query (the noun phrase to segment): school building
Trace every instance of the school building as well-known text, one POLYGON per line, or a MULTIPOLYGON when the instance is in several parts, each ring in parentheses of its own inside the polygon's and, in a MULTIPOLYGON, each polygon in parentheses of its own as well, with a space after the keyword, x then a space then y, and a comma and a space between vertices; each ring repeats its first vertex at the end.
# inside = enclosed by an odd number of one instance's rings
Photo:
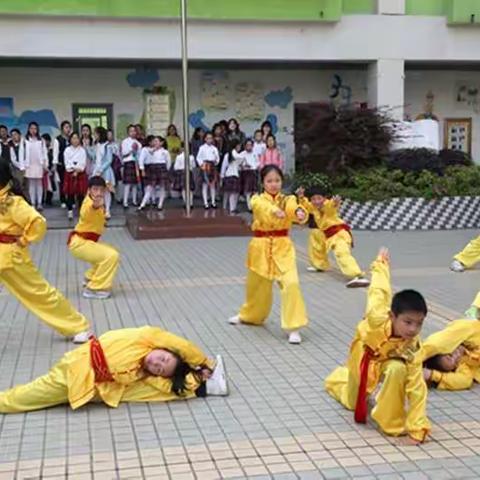
MULTIPOLYGON (((397 119, 435 118, 439 121, 440 143, 471 151, 474 158, 480 162, 480 0, 233 0, 188 0, 188 43, 190 63, 190 127, 202 126, 209 127, 217 120, 234 117, 240 121, 242 130, 249 134, 265 119, 272 121, 280 145, 286 153, 288 169, 295 166, 295 144, 301 134, 294 125, 306 109, 319 102, 332 101, 342 104, 357 103, 394 107, 392 111, 397 119)), ((42 130, 55 132, 63 119, 112 126, 120 138, 127 123, 144 122, 149 130, 159 132, 171 121, 182 129, 179 0, 1 0, 0 9, 0 123, 24 129, 30 120, 39 121, 42 130)))

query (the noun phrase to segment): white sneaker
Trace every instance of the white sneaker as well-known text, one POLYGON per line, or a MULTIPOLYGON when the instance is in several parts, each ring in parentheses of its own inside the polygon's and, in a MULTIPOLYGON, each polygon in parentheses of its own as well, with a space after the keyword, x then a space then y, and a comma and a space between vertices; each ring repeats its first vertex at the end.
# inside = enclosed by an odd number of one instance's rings
POLYGON ((240 319, 239 315, 234 315, 236 316, 233 316, 228 319, 228 323, 232 325, 237 325, 241 323, 241 319, 240 319))
POLYGON ((289 333, 289 337, 288 340, 290 344, 299 344, 303 341, 302 340, 301 336, 298 330, 294 330, 289 333))
POLYGON ((110 212, 107 212, 105 215, 106 220, 112 219, 111 218, 111 216, 110 212))
POLYGON ((465 268, 465 267, 461 262, 457 260, 453 260, 450 266, 450 269, 455 272, 459 273, 464 272, 465 268))
POLYGON ((88 342, 89 340, 93 335, 94 334, 90 331, 84 331, 86 332, 82 332, 75 335, 72 340, 74 344, 82 344, 88 342))
POLYGON ((68 218, 69 220, 73 220, 73 211, 71 210, 69 211, 68 212, 68 218))
POLYGON ((346 287, 349 288, 356 288, 367 287, 370 285, 370 281, 367 278, 358 276, 347 282, 346 287))
POLYGON ((93 290, 86 288, 83 292, 83 297, 89 299, 107 299, 111 296, 111 292, 109 291, 93 290))
POLYGON ((67 207, 66 203, 61 203, 61 207, 62 209, 66 209, 67 207))
POLYGON ((308 266, 307 269, 308 272, 323 272, 323 270, 319 269, 315 268, 317 267, 312 266, 308 266))
POLYGON ((226 372, 224 364, 223 359, 220 355, 216 355, 216 365, 214 370, 210 378, 206 382, 206 387, 207 395, 216 396, 227 396, 229 393, 226 375, 226 372))

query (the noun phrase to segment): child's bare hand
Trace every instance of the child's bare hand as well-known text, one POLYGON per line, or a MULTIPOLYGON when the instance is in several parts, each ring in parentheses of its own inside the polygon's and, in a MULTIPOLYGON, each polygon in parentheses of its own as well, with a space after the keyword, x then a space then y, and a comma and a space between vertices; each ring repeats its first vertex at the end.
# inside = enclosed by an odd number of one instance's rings
POLYGON ((300 208, 296 210, 296 216, 298 220, 298 221, 302 222, 304 221, 306 217, 306 213, 305 212, 303 209, 300 208))
POLYGON ((274 214, 275 214, 276 217, 280 219, 284 219, 286 217, 286 213, 282 210, 278 209, 279 210, 276 210, 274 214))
POLYGON ((430 369, 424 368, 423 371, 423 375, 425 382, 431 381, 430 380, 432 374, 432 371, 430 369))
POLYGON ((296 190, 295 194, 299 199, 303 199, 305 196, 305 188, 301 186, 296 190))
POLYGON ((212 371, 210 369, 206 368, 202 368, 200 372, 201 377, 203 381, 205 381, 209 379, 212 375, 212 371))
POLYGON ((377 258, 381 261, 387 264, 391 263, 390 262, 390 256, 388 248, 384 247, 381 247, 378 253, 378 254, 377 258))
POLYGON ((340 206, 342 202, 342 198, 338 195, 337 195, 332 198, 332 201, 333 199, 335 205, 337 208, 340 207, 340 206))

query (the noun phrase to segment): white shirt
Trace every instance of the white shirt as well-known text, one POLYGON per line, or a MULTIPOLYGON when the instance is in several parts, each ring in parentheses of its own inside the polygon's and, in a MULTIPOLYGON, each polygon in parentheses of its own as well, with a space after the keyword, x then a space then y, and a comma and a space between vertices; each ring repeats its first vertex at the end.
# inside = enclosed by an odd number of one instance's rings
POLYGON ((266 149, 267 149, 266 144, 266 143, 262 141, 260 142, 254 142, 253 148, 253 152, 257 157, 258 158, 265 153, 266 149))
POLYGON ((252 151, 248 153, 245 149, 241 154, 244 160, 242 165, 242 169, 247 170, 257 170, 259 165, 259 159, 256 154, 252 151))
POLYGON ((87 162, 87 157, 85 149, 81 146, 76 147, 70 146, 65 149, 64 154, 65 168, 67 172, 72 172, 75 170, 85 171, 86 166, 87 162))
POLYGON ((239 178, 240 172, 240 166, 244 160, 243 156, 235 150, 232 153, 233 157, 233 161, 229 161, 230 157, 229 153, 225 154, 222 165, 221 170, 221 178, 230 177, 234 176, 239 178))
POLYGON ((199 149, 196 160, 200 168, 204 162, 211 162, 218 166, 220 159, 218 149, 213 145, 203 144, 199 149))
POLYGON ((138 140, 128 137, 122 141, 121 146, 121 154, 123 163, 134 161, 137 159, 141 149, 142 149, 142 146, 138 140), (135 143, 138 147, 136 151, 137 153, 135 156, 134 147, 135 143))
POLYGON ((147 165, 151 163, 152 156, 152 152, 151 148, 147 147, 143 147, 141 150, 138 163, 139 163, 139 167, 142 171, 143 170, 145 169, 145 165, 147 165))
POLYGON ((10 155, 12 164, 18 169, 22 171, 26 170, 25 169, 24 160, 23 160, 21 155, 20 154, 20 149, 21 141, 20 143, 15 145, 19 147, 18 152, 19 152, 18 159, 14 148, 10 146, 10 155))
POLYGON ((165 164, 168 171, 169 169, 170 171, 171 163, 171 158, 169 152, 163 147, 156 150, 151 150, 150 164, 165 164))
MULTIPOLYGON (((174 170, 177 171, 183 171, 185 168, 185 155, 183 151, 182 153, 178 154, 175 160, 174 166, 174 170)), ((193 155, 190 155, 190 170, 194 169, 195 163, 195 159, 193 155)))

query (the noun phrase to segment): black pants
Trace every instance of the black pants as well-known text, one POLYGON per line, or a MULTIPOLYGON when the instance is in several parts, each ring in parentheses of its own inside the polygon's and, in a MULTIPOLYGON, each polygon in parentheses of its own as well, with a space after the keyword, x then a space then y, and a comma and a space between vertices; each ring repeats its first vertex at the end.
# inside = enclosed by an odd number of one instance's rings
POLYGON ((65 173, 65 166, 61 164, 57 164, 57 171, 60 179, 59 186, 60 201, 63 205, 63 203, 67 203, 67 200, 65 195, 63 192, 64 181, 65 173))
POLYGON ((77 205, 80 210, 84 197, 83 195, 73 196, 75 195, 70 195, 66 197, 66 202, 68 211, 74 210, 73 209, 73 207, 75 203, 75 199, 77 201, 77 205))

